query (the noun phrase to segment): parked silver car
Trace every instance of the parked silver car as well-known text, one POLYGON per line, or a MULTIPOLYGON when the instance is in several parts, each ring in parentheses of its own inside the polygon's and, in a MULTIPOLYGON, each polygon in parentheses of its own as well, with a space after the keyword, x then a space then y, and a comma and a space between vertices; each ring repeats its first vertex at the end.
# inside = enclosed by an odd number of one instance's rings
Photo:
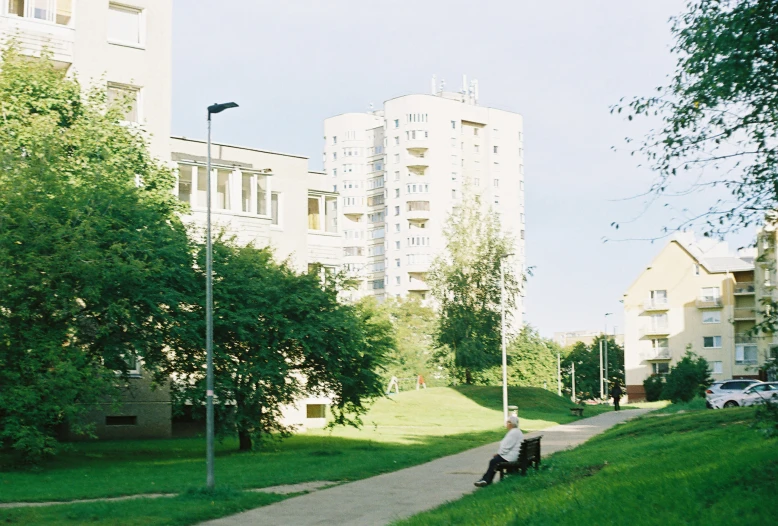
POLYGON ((710 400, 711 406, 716 409, 744 406, 749 406, 770 401, 778 402, 778 382, 765 382, 754 384, 741 391, 733 391, 710 400))
POLYGON ((712 408, 711 400, 732 392, 740 392, 752 385, 760 382, 754 379, 731 379, 729 380, 715 381, 706 391, 706 407, 712 408))

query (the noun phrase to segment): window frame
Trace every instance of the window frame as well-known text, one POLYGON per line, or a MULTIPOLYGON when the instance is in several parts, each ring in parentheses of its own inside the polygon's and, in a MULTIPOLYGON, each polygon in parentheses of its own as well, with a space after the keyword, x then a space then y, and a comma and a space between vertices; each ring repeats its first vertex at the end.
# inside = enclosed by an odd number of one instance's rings
POLYGON ((112 103, 108 101, 108 94, 111 89, 121 91, 128 93, 135 93, 135 111, 137 115, 136 120, 134 121, 124 119, 119 122, 125 125, 133 125, 142 126, 144 122, 143 99, 143 87, 119 82, 109 81, 106 84, 106 103, 110 105, 112 103))
POLYGON ((714 335, 716 336, 703 336, 703 348, 706 349, 718 349, 722 348, 722 336, 718 335, 714 335), (705 341, 708 337, 712 339, 712 344, 711 346, 707 346, 705 345, 705 341), (716 345, 716 338, 718 338, 718 345, 716 345))
POLYGON ((110 12, 113 7, 117 10, 130 11, 136 12, 138 17, 138 42, 132 42, 112 39, 110 33, 110 25, 106 22, 106 39, 109 44, 145 50, 147 37, 146 26, 146 8, 120 2, 109 1, 108 6, 108 15, 110 18, 110 12))

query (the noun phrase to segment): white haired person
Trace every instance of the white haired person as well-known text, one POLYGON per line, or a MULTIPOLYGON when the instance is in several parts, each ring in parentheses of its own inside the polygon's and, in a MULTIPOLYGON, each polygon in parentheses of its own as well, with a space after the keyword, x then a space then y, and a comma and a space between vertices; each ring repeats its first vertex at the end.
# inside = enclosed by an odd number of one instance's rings
POLYGON ((513 462, 517 461, 523 439, 523 434, 519 428, 519 418, 515 415, 510 415, 506 421, 505 426, 508 431, 500 443, 497 454, 490 460, 488 468, 486 472, 481 479, 474 483, 476 487, 483 487, 491 484, 496 473, 495 466, 502 462, 513 462))

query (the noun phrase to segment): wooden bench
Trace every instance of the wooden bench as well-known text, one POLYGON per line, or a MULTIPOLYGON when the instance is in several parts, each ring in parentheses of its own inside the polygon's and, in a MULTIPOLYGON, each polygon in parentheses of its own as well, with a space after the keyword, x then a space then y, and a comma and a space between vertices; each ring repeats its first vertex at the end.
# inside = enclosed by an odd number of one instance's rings
POLYGON ((541 460, 541 436, 525 439, 521 445, 518 459, 514 462, 504 462, 497 464, 496 469, 500 474, 500 480, 502 480, 504 474, 508 474, 520 472, 522 475, 526 475, 527 469, 531 466, 538 470, 541 460))
POLYGON ((571 407, 570 409, 572 417, 573 416, 575 416, 582 417, 583 415, 584 408, 582 407, 571 407))

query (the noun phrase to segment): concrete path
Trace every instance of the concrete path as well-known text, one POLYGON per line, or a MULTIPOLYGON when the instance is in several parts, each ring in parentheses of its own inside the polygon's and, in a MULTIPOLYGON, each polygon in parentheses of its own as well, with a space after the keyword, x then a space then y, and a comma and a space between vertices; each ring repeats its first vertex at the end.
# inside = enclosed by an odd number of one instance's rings
MULTIPOLYGON (((436 507, 448 501, 456 500, 476 490, 473 484, 484 472, 489 458, 495 454, 499 444, 495 443, 429 462, 425 464, 325 489, 231 516, 204 523, 209 526, 246 525, 288 525, 303 526, 326 525, 350 526, 365 525, 384 525, 436 507)), ((543 456, 581 444, 590 438, 619 423, 646 413, 649 409, 636 409, 610 412, 525 435, 525 437, 544 436, 541 444, 543 456)))

